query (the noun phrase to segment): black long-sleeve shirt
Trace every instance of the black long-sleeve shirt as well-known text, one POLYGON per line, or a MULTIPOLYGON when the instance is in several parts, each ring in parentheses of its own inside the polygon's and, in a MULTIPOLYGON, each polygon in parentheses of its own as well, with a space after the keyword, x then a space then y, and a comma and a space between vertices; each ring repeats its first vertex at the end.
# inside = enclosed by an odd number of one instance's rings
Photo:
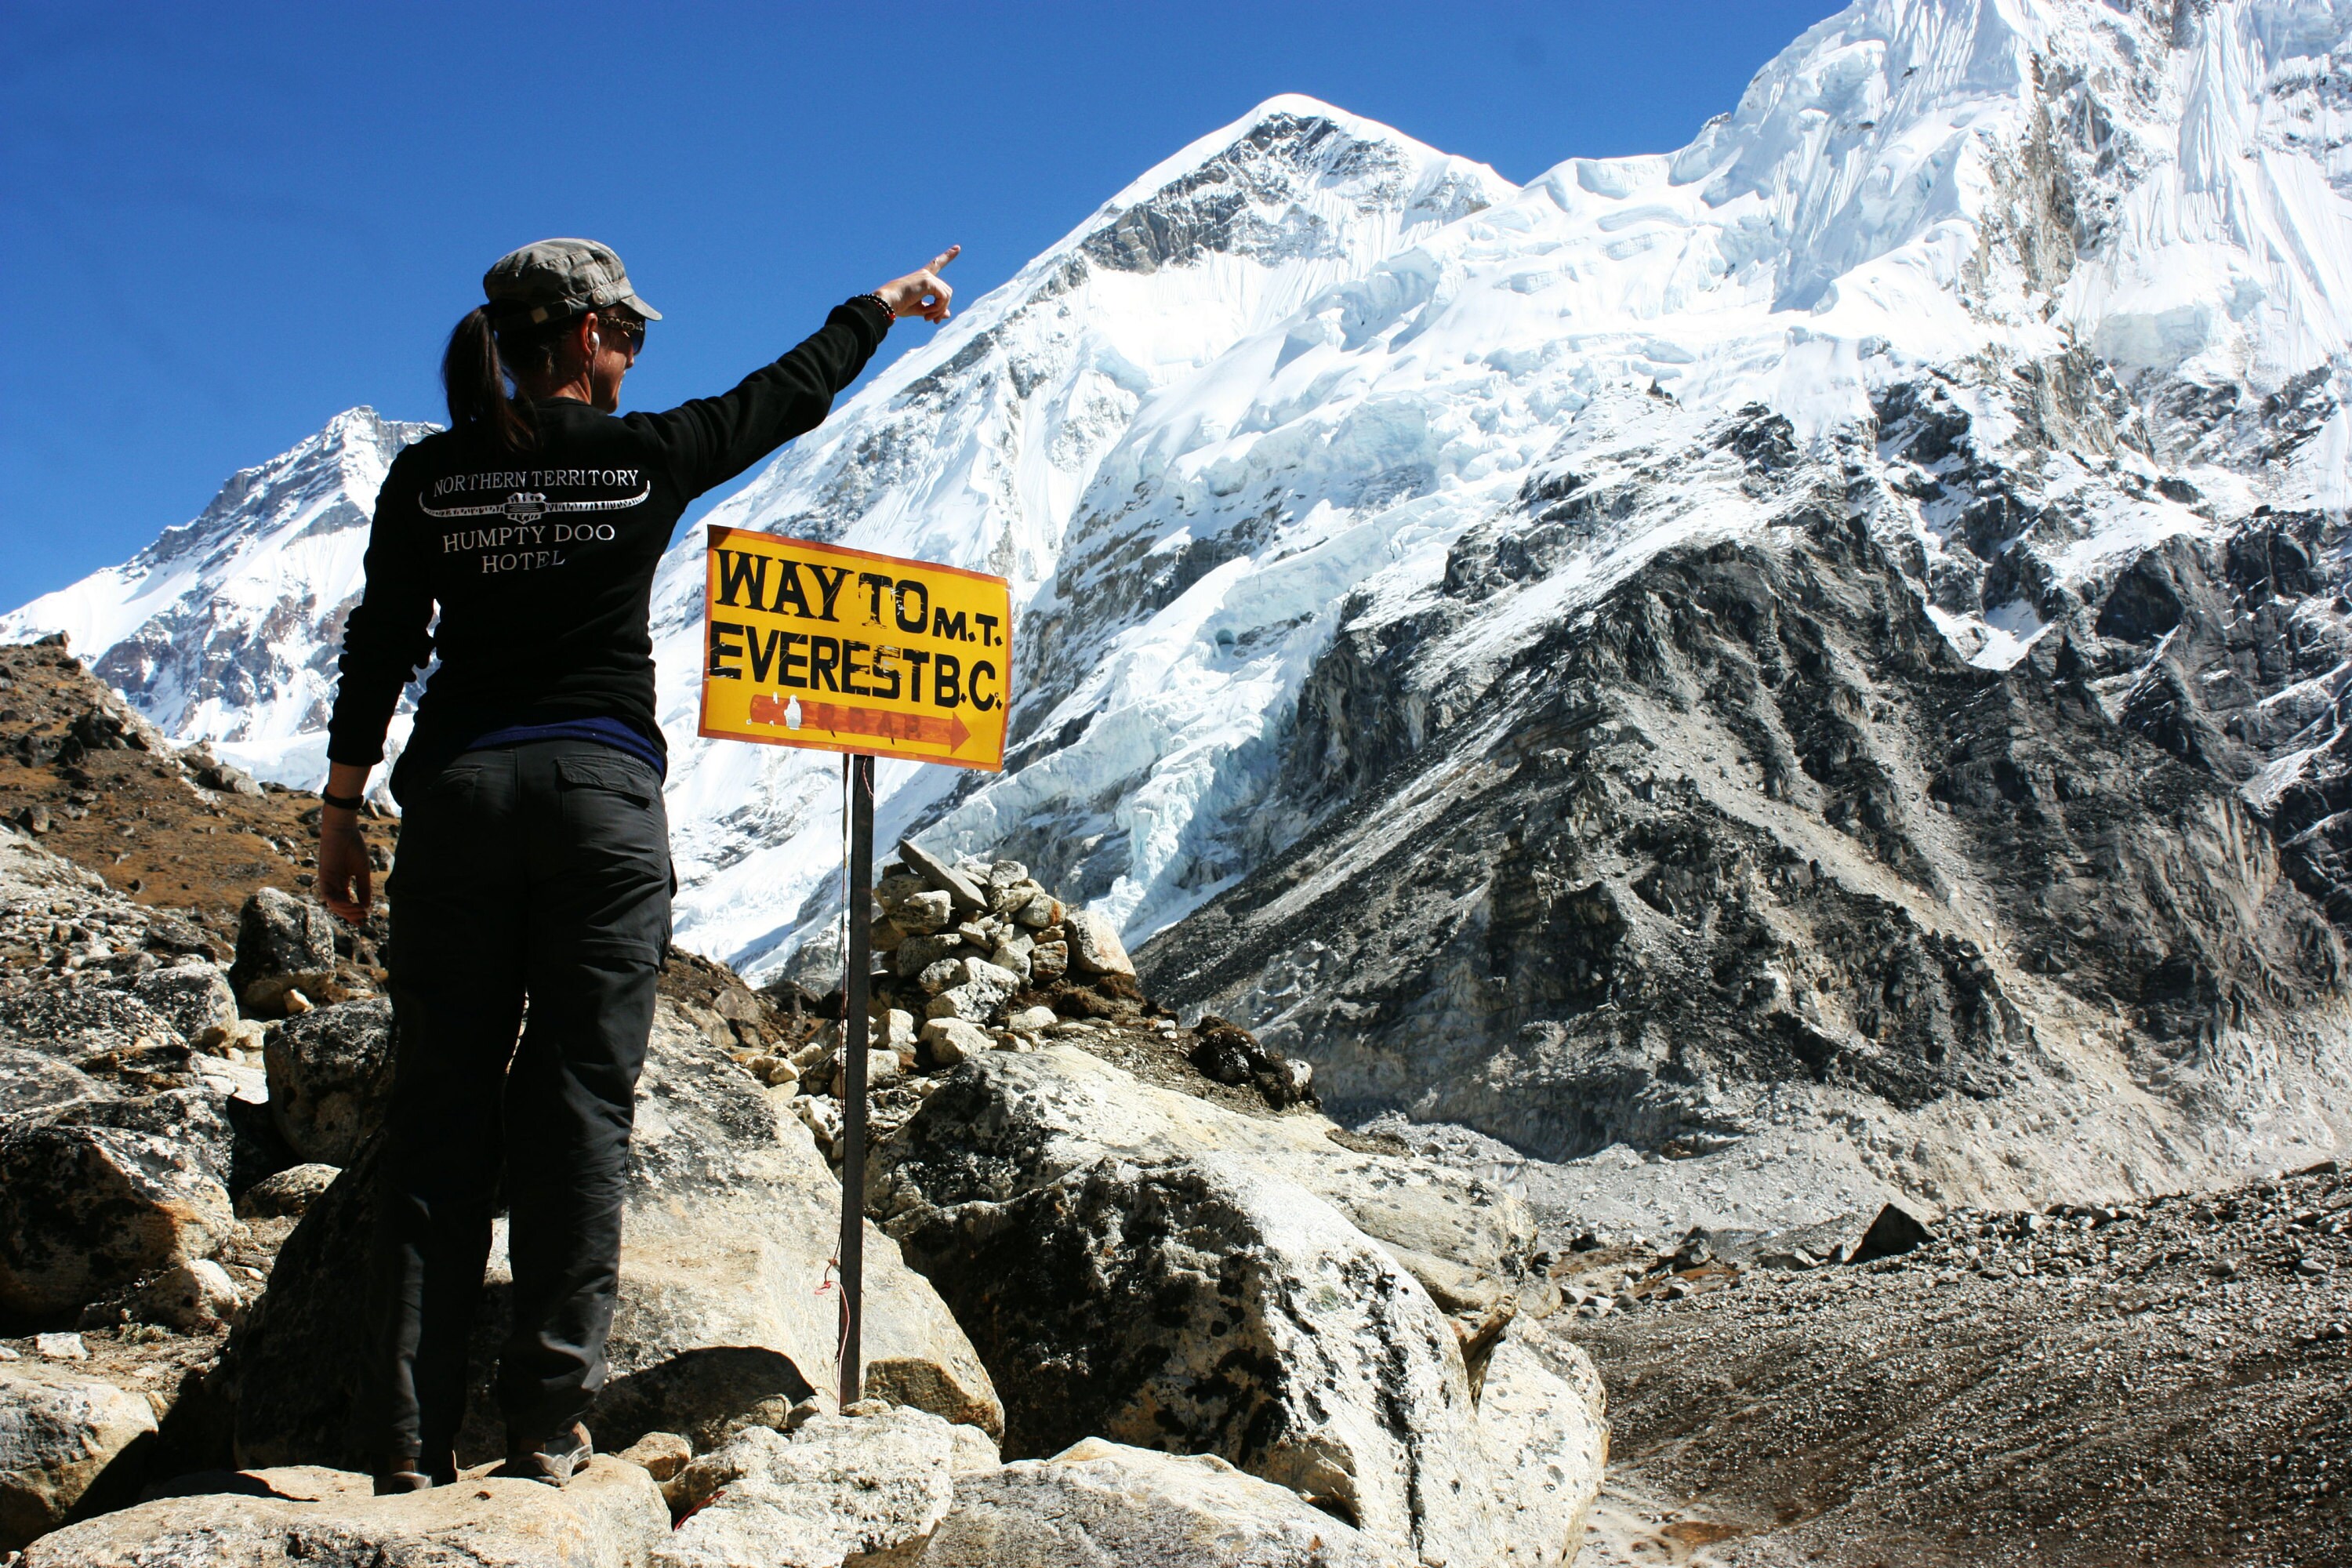
POLYGON ((507 726, 598 717, 620 720, 661 748, 648 615, 653 575, 688 503, 819 423, 877 348, 890 322, 878 302, 857 299, 835 309, 817 332, 722 396, 694 400, 665 413, 611 416, 570 398, 535 403, 536 447, 516 454, 486 433, 463 429, 434 435, 404 449, 392 465, 379 496, 364 563, 364 595, 348 619, 327 754, 335 763, 373 765, 403 688, 432 656, 439 658, 392 784, 401 798, 478 736, 507 726))

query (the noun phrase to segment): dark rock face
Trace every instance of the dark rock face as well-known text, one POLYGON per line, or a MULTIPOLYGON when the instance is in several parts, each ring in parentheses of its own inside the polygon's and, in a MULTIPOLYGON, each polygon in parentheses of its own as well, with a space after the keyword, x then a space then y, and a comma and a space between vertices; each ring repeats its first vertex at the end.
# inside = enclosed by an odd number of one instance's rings
MULTIPOLYGON (((2343 936, 2325 913, 2331 826, 2323 782, 2274 828, 2240 791, 2260 697, 2337 659, 2331 633, 2301 656, 2252 602, 2312 552, 2284 534, 2145 556, 2097 607, 2081 605, 2008 671, 1969 665, 1931 624, 1910 574, 1862 524, 1812 510, 1763 543, 1675 550, 1652 558, 1588 616, 1552 628, 1471 686, 1419 674, 1420 646, 1460 624, 1483 581, 1512 572, 1507 551, 1465 539, 1448 576, 1466 586, 1411 616, 1341 632, 1307 682, 1282 795, 1313 825, 1242 883, 1149 945, 1139 963, 1154 994, 1225 1012, 1315 1066, 1317 1085, 1342 1116, 1401 1103, 1559 1157, 1616 1142, 1696 1152, 1751 1130, 1772 1085, 1904 1112, 2068 1084, 2075 1068, 2051 1049, 2053 1016, 2095 1008, 2129 1073, 2180 1108, 2214 1090, 2206 1070, 2225 1031, 2276 1026, 2290 1039, 2305 1012, 2335 1005, 2345 975, 2343 936), (2163 658, 2189 660, 2159 700, 2120 694, 2102 670, 2135 671, 2135 638, 2164 641, 2163 658), (2212 712, 2235 689, 2242 711, 2212 712)), ((1765 430, 1745 437, 1766 460, 1780 449, 1765 430)))
POLYGON ((1079 250, 1089 261, 1114 270, 1144 273, 1198 262, 1219 252, 1269 258, 1337 253, 1335 237, 1294 199, 1303 181, 1324 185, 1349 183, 1366 213, 1391 205, 1404 207, 1410 221, 1444 220, 1475 212, 1487 204, 1474 188, 1439 187, 1409 205, 1413 168, 1402 153, 1391 144, 1359 139, 1327 118, 1279 110, 1270 113, 1234 144, 1089 236, 1079 250))

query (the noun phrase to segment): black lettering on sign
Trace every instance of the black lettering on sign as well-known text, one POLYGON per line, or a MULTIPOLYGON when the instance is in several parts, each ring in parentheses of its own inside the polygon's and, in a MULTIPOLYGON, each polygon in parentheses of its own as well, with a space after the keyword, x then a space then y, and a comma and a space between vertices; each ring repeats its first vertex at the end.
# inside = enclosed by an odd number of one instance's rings
POLYGON ((811 689, 828 689, 839 692, 837 675, 840 648, 838 641, 834 637, 819 635, 811 637, 811 689))
POLYGON ((967 687, 971 705, 980 711, 991 711, 998 703, 994 691, 983 696, 980 686, 984 676, 992 685, 997 676, 992 665, 986 661, 974 661, 969 673, 967 687))
POLYGON ((740 624, 713 620, 709 624, 707 675, 713 679, 741 679, 742 670, 728 666, 727 660, 741 658, 745 651, 741 642, 747 629, 740 624))
POLYGON ((806 646, 811 639, 807 634, 787 632, 781 633, 782 641, 777 681, 781 686, 805 689, 809 688, 809 655, 804 651, 795 652, 795 645, 806 646))
POLYGON ((829 568, 808 563, 808 569, 816 577, 822 598, 819 618, 831 622, 837 619, 835 607, 840 590, 849 574, 849 568, 829 568))
POLYGON ((761 609, 765 592, 765 579, 770 558, 747 552, 720 550, 719 554, 719 603, 728 607, 738 607, 744 602, 740 596, 748 587, 750 607, 761 609))
POLYGON ((971 640, 967 630, 965 612, 958 611, 951 617, 943 607, 934 613, 932 634, 936 637, 961 642, 971 640))
POLYGON ((780 570, 780 582, 774 601, 767 607, 771 613, 783 613, 787 605, 801 618, 814 618, 801 585, 796 563, 789 560, 778 560, 776 563, 780 570))
POLYGON ((960 662, 955 657, 942 653, 935 656, 933 669, 933 701, 935 706, 952 709, 959 705, 962 698, 960 662))
POLYGON ((886 700, 896 700, 901 696, 901 676, 896 665, 889 661, 900 651, 887 645, 876 647, 872 673, 876 679, 887 681, 887 687, 877 687, 870 694, 886 700))
POLYGON ((866 572, 858 574, 860 584, 866 589, 868 596, 867 622, 873 625, 881 625, 881 611, 880 603, 882 592, 891 586, 893 581, 887 574, 866 572))
POLYGON ((894 612, 898 626, 902 631, 920 635, 925 631, 929 606, 927 585, 918 580, 899 580, 895 585, 894 612), (908 603, 910 591, 917 598, 911 618, 908 613, 908 603))
POLYGON ((751 678, 755 683, 767 684, 778 650, 781 633, 773 630, 766 632, 763 643, 756 627, 747 628, 749 641, 751 678))
POLYGON ((973 618, 982 630, 982 640, 985 646, 996 646, 998 639, 995 634, 998 616, 975 612, 973 618))
POLYGON ((924 668, 932 657, 928 651, 910 648, 904 651, 904 656, 910 668, 908 693, 908 700, 920 701, 924 684, 924 668))
POLYGON ((842 663, 842 689, 845 694, 865 696, 874 695, 868 689, 857 683, 859 656, 868 651, 869 645, 861 641, 845 640, 843 644, 842 663))

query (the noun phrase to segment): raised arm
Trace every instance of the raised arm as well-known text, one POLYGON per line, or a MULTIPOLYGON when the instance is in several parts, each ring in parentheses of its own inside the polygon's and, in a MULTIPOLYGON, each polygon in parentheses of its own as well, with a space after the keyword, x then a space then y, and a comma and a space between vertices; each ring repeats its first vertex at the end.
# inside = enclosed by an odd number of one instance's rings
POLYGON ((669 450, 672 472, 692 496, 731 479, 792 438, 817 426, 829 412, 833 398, 860 374, 895 319, 908 315, 940 323, 950 315, 951 289, 938 275, 961 251, 952 246, 927 266, 835 308, 818 331, 720 396, 693 400, 664 413, 632 416, 669 450))

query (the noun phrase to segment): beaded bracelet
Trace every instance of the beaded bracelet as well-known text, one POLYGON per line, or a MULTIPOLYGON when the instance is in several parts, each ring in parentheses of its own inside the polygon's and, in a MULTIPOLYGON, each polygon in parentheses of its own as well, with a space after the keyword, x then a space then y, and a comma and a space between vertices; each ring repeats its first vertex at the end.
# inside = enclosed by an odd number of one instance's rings
POLYGON ((870 300, 882 311, 886 319, 886 329, 890 322, 895 321, 897 313, 877 291, 870 291, 854 298, 860 300, 870 300))

